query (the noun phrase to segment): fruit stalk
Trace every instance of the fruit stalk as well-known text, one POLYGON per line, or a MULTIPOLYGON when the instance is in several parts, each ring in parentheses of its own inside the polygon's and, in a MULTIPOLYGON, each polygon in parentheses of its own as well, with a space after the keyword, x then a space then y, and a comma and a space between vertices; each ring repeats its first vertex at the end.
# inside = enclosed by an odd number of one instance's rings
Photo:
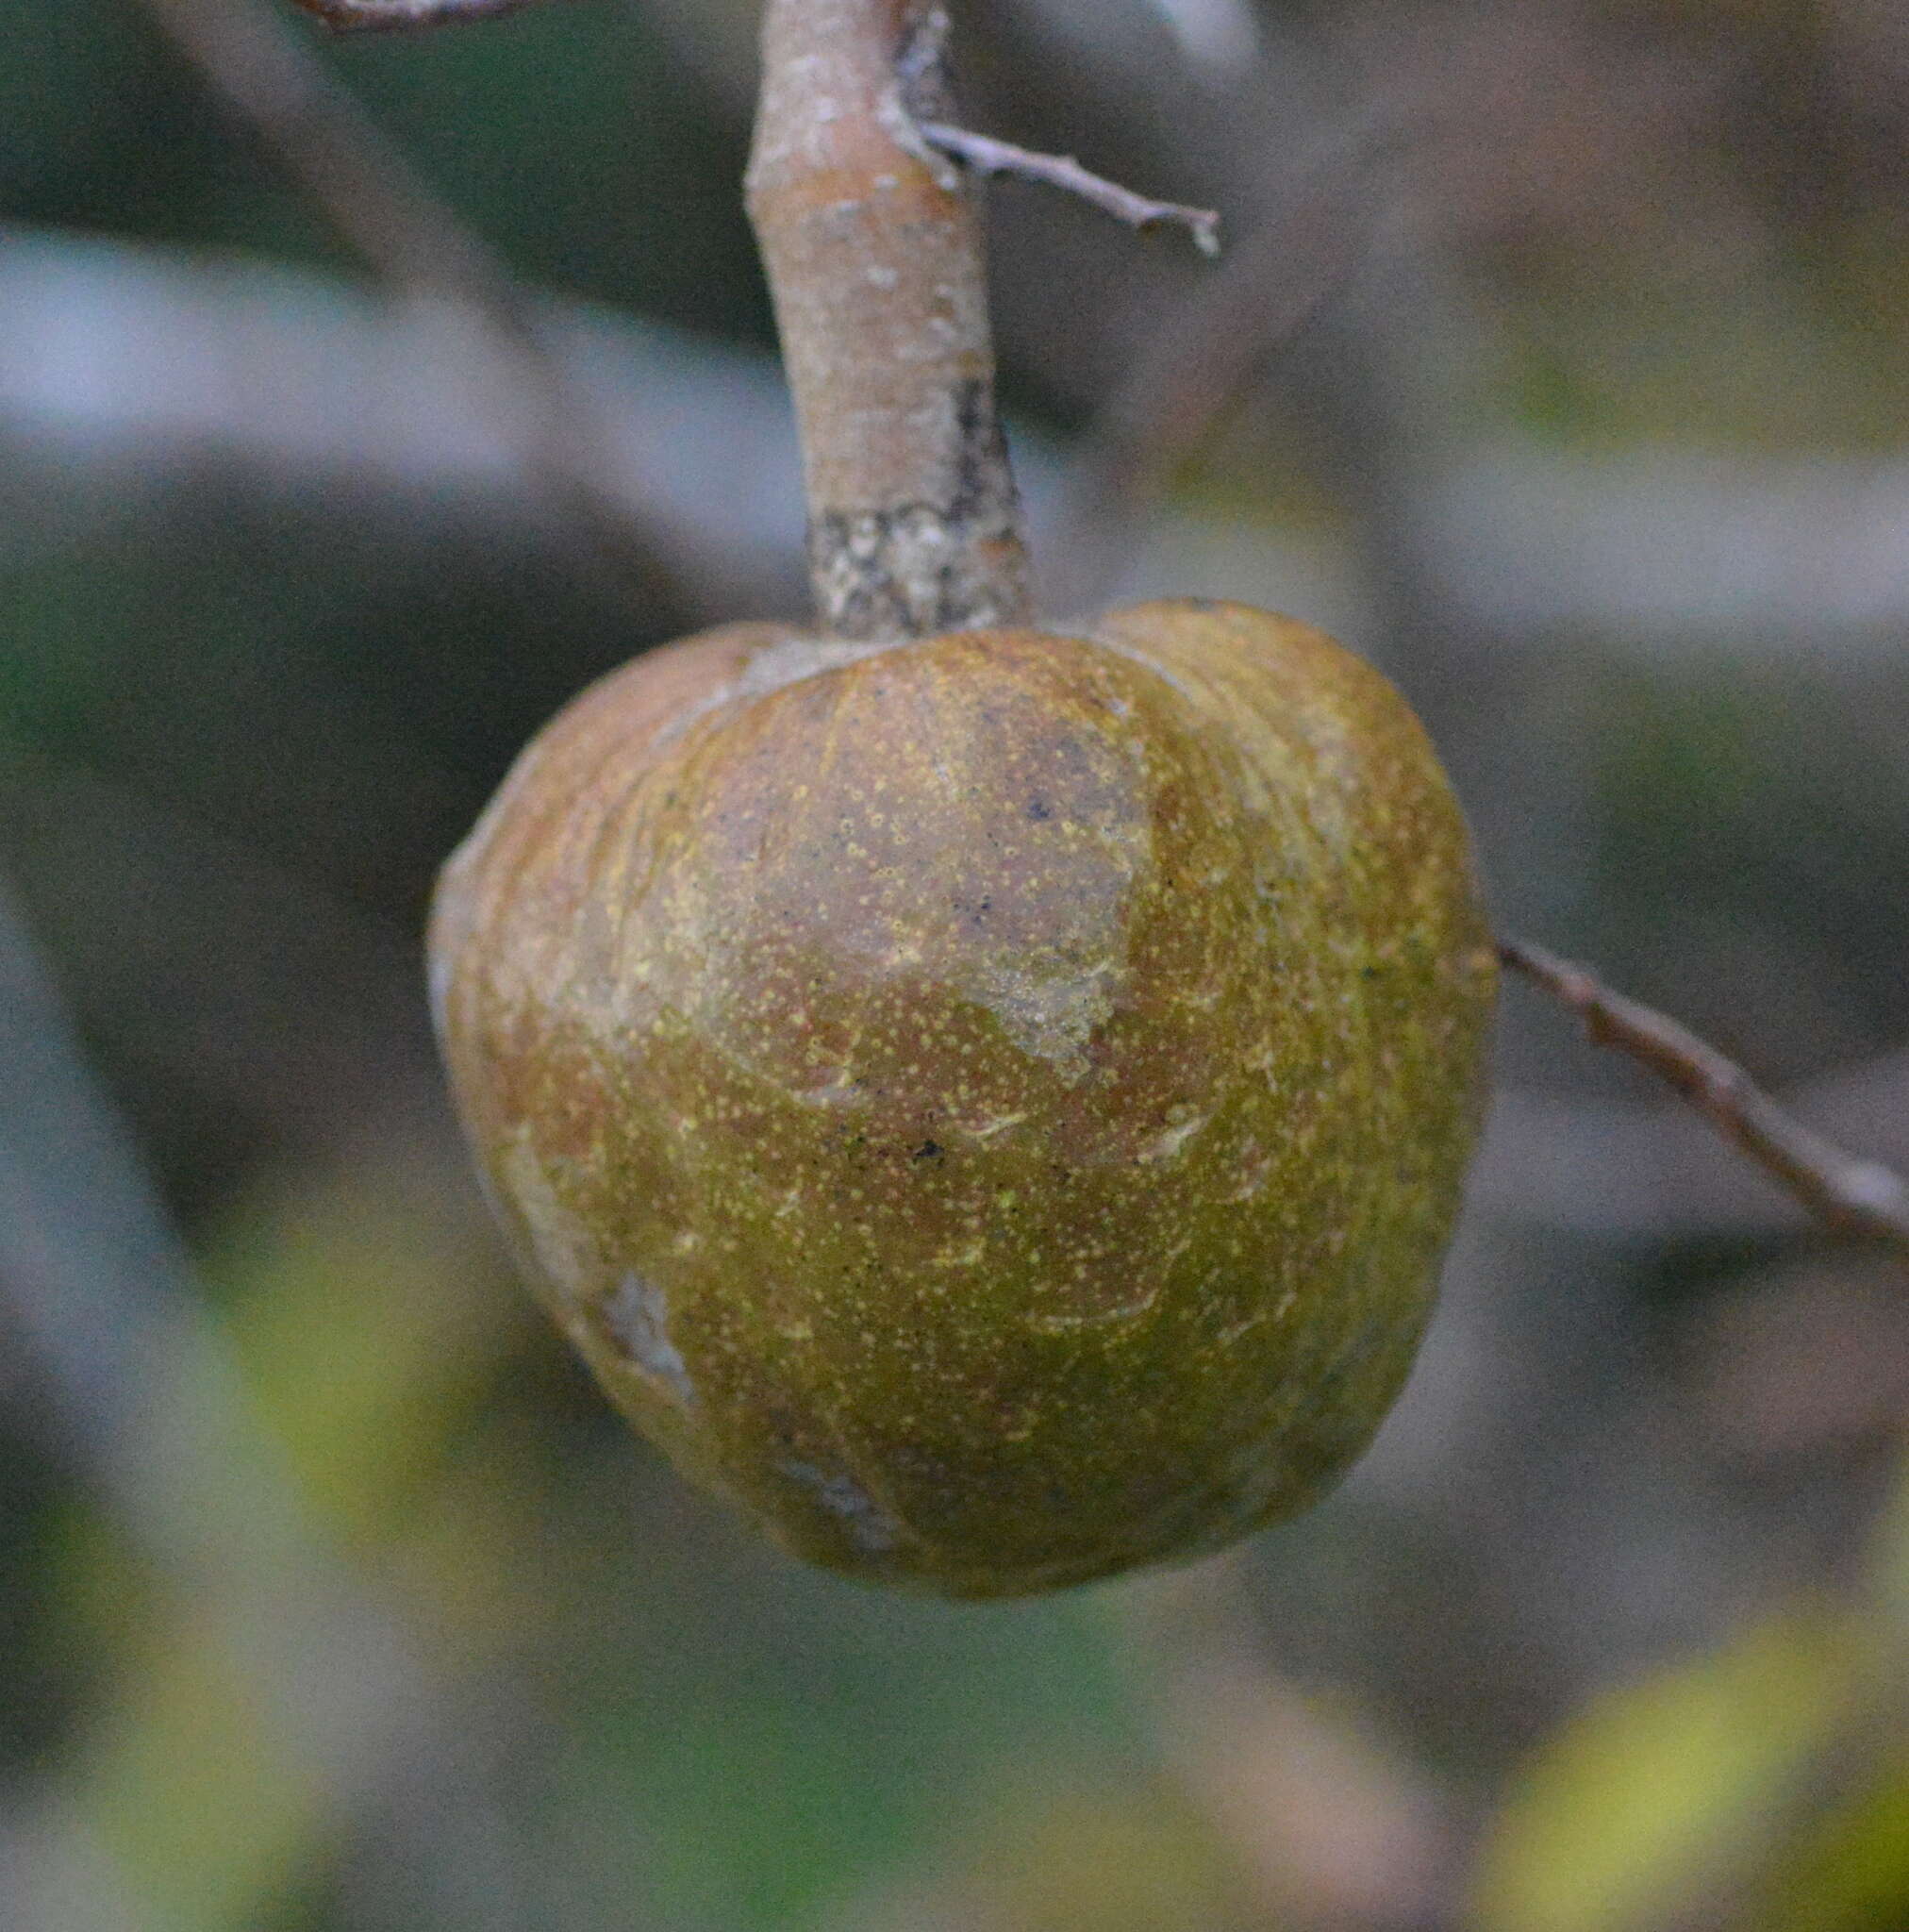
POLYGON ((845 640, 890 641, 1028 621, 1029 574, 1021 508, 998 417, 978 187, 921 137, 918 123, 950 119, 943 53, 947 13, 932 0, 769 0, 763 28, 764 88, 747 181, 748 207, 767 268, 800 426, 808 508, 810 573, 823 629, 845 640))

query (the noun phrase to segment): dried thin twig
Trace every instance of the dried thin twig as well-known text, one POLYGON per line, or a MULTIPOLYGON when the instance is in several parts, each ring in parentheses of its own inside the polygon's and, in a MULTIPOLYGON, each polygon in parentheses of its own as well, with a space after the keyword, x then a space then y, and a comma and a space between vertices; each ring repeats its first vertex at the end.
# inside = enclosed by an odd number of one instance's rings
POLYGON ((1499 947, 1501 960, 1580 1015, 1593 1042, 1623 1051, 1660 1077, 1817 1216, 1833 1225, 1909 1247, 1909 1183, 1884 1165, 1850 1156, 1784 1113, 1736 1064, 1672 1019, 1608 989, 1588 970, 1526 941, 1502 941, 1499 947))
POLYGON ((422 27, 494 17, 518 10, 534 0, 293 0, 295 4, 340 32, 374 31, 422 27))
POLYGON ((1220 253, 1220 218, 1218 211, 1148 198, 1091 173, 1071 157, 1047 155, 941 122, 918 122, 918 131, 929 144, 984 175, 1011 174, 1055 188, 1085 200, 1130 226, 1140 229, 1165 223, 1185 225, 1203 253, 1215 258, 1220 253))
MULTIPOLYGON (((258 0, 142 0, 148 11, 238 118, 253 130, 316 203, 340 238, 391 289, 407 295, 447 294, 475 315, 513 357, 518 377, 535 408, 525 464, 550 492, 620 590, 654 617, 659 586, 668 585, 687 604, 682 574, 662 557, 657 533, 606 479, 610 467, 590 412, 544 342, 530 306, 505 264, 430 187, 301 39, 285 28, 258 0)), ((416 16, 438 0, 406 0, 416 16)))

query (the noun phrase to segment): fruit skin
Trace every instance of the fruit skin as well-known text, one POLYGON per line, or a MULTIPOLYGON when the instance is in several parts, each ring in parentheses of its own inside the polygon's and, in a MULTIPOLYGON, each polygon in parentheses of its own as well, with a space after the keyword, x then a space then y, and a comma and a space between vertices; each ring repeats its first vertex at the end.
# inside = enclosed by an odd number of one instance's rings
POLYGON ((1459 812, 1421 728, 1389 684, 1317 630, 1238 606, 1186 600, 1116 611, 1081 635, 964 631, 886 648, 814 641, 774 625, 732 625, 650 654, 588 690, 535 740, 440 882, 431 937, 434 1006, 462 1118, 529 1275, 613 1401, 692 1477, 735 1502, 793 1553, 859 1576, 978 1597, 1032 1592, 1212 1550, 1312 1503, 1365 1447, 1407 1374, 1480 1123, 1495 968, 1459 812))

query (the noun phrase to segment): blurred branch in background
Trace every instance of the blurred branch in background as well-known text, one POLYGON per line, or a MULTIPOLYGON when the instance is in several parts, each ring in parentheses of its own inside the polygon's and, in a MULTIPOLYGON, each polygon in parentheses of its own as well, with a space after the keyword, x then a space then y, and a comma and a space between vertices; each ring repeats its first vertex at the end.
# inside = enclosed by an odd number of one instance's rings
POLYGON ((5 1923, 25 1932, 189 1926, 191 1932, 245 1932, 322 1842, 367 1813, 411 1820, 403 1857, 456 1907, 456 1923, 506 1932, 533 1919, 495 1791, 503 1740, 487 1744, 477 1712, 423 1661, 417 1636, 316 1533, 278 1443, 258 1425, 250 1394, 119 1123, 87 1071, 37 952, 8 901, 0 900, 0 1321, 24 1348, 46 1397, 47 1424, 169 1599, 171 1636, 155 1627, 140 1652, 154 1678, 134 1700, 143 1716, 129 1732, 102 1724, 78 1747, 83 1774, 16 1808, 0 1880, 5 1923), (202 1815, 168 1840, 178 1781, 194 1779, 202 1815), (176 1757, 164 1750, 169 1707, 183 1726, 176 1757))
MULTIPOLYGON (((648 616, 661 593, 685 616, 703 613, 695 579, 660 527, 645 515, 641 497, 613 467, 596 419, 544 336, 537 312, 506 266, 431 188, 311 49, 278 21, 267 0, 140 0, 224 102, 307 192, 342 240, 400 299, 448 298, 463 306, 494 336, 526 398, 524 464, 600 570, 648 616)), ((415 25, 434 8, 445 15, 505 10, 498 0, 426 0, 424 5, 399 3, 314 8, 345 25, 415 25)))
MULTIPOLYGON (((1515 1089, 1499 1093, 1471 1186, 1473 1198, 1489 1210, 1603 1238, 1660 1238, 1770 1233, 1795 1228, 1800 1218, 1768 1175, 1741 1160, 1689 1112, 1577 1095, 1568 1097, 1515 1089)), ((1823 1124, 1837 1141, 1870 1149, 1892 1164, 1909 1163, 1909 1052, 1901 1052, 1808 1083, 1787 1097, 1786 1108, 1823 1124)))
POLYGON ((1909 1182, 1876 1161, 1852 1158, 1784 1112, 1738 1066, 1673 1020, 1609 990, 1585 969, 1527 941, 1506 941, 1499 948, 1502 961, 1581 1017, 1593 1042, 1621 1051, 1663 1079, 1731 1142, 1831 1226, 1909 1247, 1909 1182))

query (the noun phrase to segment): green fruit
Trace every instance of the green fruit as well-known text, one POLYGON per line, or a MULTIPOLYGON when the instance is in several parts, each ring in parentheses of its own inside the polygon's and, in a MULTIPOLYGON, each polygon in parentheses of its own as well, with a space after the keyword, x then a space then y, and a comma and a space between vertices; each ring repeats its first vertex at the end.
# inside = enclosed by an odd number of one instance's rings
POLYGON ((1388 684, 1316 630, 1236 606, 1183 601, 1115 612, 1083 636, 968 631, 885 648, 817 641, 764 625, 722 628, 645 657, 586 691, 535 741, 441 881, 431 941, 438 1020, 464 1122, 532 1279, 612 1399, 691 1476, 736 1503, 793 1552, 855 1574, 977 1597, 1035 1591, 1214 1549, 1310 1504, 1365 1447, 1407 1374, 1479 1123, 1495 969, 1457 808, 1420 727, 1388 684))

